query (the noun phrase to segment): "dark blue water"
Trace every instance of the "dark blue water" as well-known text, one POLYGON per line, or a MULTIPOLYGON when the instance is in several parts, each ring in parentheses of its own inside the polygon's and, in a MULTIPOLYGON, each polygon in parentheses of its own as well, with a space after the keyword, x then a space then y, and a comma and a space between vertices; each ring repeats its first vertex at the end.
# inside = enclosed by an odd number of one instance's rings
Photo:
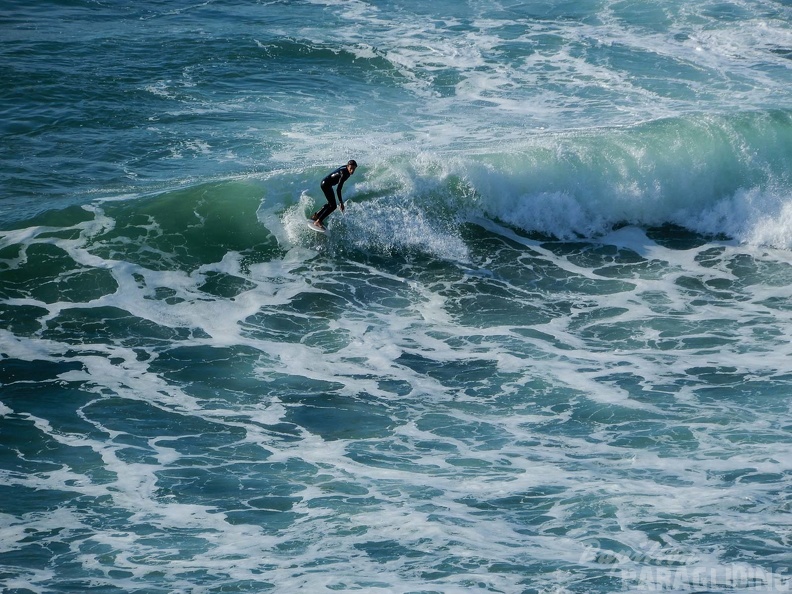
POLYGON ((6 2, 0 12, 0 546, 0 588, 5 592, 443 592, 785 591, 789 589, 790 436, 792 229, 792 34, 790 6, 776 1, 648 4, 613 0, 584 3, 183 1, 122 3, 88 1, 6 2), (351 157, 361 165, 343 189, 347 212, 331 215, 326 236, 309 231, 304 219, 323 202, 318 180, 351 157))

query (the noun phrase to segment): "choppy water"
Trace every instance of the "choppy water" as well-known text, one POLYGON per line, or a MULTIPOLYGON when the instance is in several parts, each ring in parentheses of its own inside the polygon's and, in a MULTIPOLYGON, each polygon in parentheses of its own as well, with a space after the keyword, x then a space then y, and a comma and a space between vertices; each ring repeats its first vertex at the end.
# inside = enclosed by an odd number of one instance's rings
POLYGON ((792 344, 792 8, 787 2, 456 2, 264 1, 6 2, 0 12, 0 586, 4 592, 440 592, 789 591, 792 523, 792 344), (347 213, 333 213, 325 236, 307 230, 303 218, 321 203, 318 180, 350 157, 362 165, 345 187, 347 213))

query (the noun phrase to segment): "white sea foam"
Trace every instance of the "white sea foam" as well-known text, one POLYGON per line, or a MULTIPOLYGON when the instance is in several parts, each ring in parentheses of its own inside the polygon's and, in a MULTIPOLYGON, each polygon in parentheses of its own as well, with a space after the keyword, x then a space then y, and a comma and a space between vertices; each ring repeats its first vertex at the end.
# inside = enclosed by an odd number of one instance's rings
MULTIPOLYGON (((135 81, 122 111, 145 115, 118 125, 124 150, 91 170, 91 143, 81 141, 76 159, 62 121, 18 137, 60 143, 59 156, 105 188, 103 167, 165 190, 124 186, 111 201, 0 231, 0 450, 2 588, 44 591, 60 588, 175 591, 381 592, 608 591, 665 585, 659 573, 639 580, 642 570, 675 567, 725 575, 732 563, 766 572, 787 562, 790 471, 789 332, 792 325, 789 190, 789 7, 766 0, 653 5, 604 1, 598 11, 567 3, 398 5, 316 0, 309 3, 261 3, 230 7, 198 2, 147 22, 157 33, 140 52, 147 62, 116 60, 112 78, 135 81), (348 213, 334 212, 325 237, 307 230, 304 217, 323 203, 317 180, 350 155, 362 164, 345 189, 348 213), (155 51, 174 36, 178 51, 159 62, 155 51)), ((73 17, 55 27, 26 28, 38 43, 68 27, 73 17)), ((96 182, 81 182, 68 192, 97 197, 96 182)), ((80 61, 79 80, 99 69, 80 61)), ((126 21, 101 12, 106 24, 126 21)))
MULTIPOLYGON (((188 583, 187 572, 202 570, 207 578, 221 582, 260 579, 261 572, 286 591, 338 587, 412 590, 426 583, 418 569, 445 563, 449 567, 463 566, 433 580, 433 587, 462 592, 469 578, 486 585, 479 587, 509 589, 518 577, 508 572, 490 572, 499 565, 535 573, 547 585, 560 583, 558 575, 549 578, 533 566, 560 561, 578 568, 560 580, 573 588, 585 569, 577 564, 586 551, 582 539, 596 540, 599 551, 610 551, 616 528, 623 526, 617 538, 628 550, 641 551, 650 541, 640 529, 629 527, 668 516, 692 518, 685 527, 702 535, 686 543, 668 541, 700 561, 703 544, 697 544, 728 529, 755 532, 757 524, 772 534, 775 514, 762 503, 766 491, 760 482, 727 488, 710 476, 750 468, 755 473, 778 473, 789 471, 779 449, 771 461, 760 447, 736 456, 729 435, 740 430, 778 432, 777 424, 768 418, 723 428, 707 415, 718 415, 724 403, 699 403, 699 419, 689 433, 696 444, 693 456, 613 443, 632 434, 630 414, 619 409, 647 412, 662 432, 680 419, 681 413, 634 399, 629 392, 608 383, 607 374, 616 370, 636 374, 646 386, 675 381, 691 366, 732 365, 759 374, 773 363, 735 354, 627 350, 616 356, 594 351, 566 337, 580 334, 572 316, 558 319, 564 349, 553 349, 543 340, 545 354, 540 368, 536 361, 522 360, 502 340, 513 335, 519 320, 504 321, 503 327, 489 329, 466 327, 447 314, 451 284, 432 284, 390 275, 369 266, 355 266, 369 278, 389 279, 411 296, 413 310, 350 310, 330 325, 331 330, 350 332, 340 351, 283 342, 278 348, 279 359, 261 360, 257 371, 263 382, 274 373, 344 386, 332 392, 369 401, 368 414, 385 414, 392 429, 366 439, 328 438, 323 425, 300 427, 289 441, 261 427, 292 423, 292 413, 319 405, 316 394, 299 403, 263 398, 260 403, 224 409, 187 395, 128 353, 122 366, 85 356, 85 370, 63 373, 66 382, 87 380, 124 399, 137 399, 179 413, 187 424, 203 418, 229 431, 240 427, 260 450, 267 469, 281 467, 290 475, 295 518, 282 529, 229 522, 234 514, 215 510, 213 504, 180 502, 186 493, 174 484, 175 494, 162 497, 163 477, 192 459, 214 466, 214 474, 233 466, 211 451, 184 452, 189 433, 148 442, 153 456, 147 464, 126 459, 123 433, 94 421, 89 407, 84 416, 113 441, 106 443, 58 432, 45 418, 28 417, 38 431, 68 447, 90 446, 116 479, 103 486, 72 470, 7 478, 11 485, 79 492, 83 496, 107 496, 136 522, 165 542, 172 531, 189 532, 197 550, 171 545, 157 546, 130 531, 94 531, 81 539, 78 559, 86 570, 106 566, 106 560, 90 550, 98 544, 115 551, 113 567, 128 574, 112 581, 132 587, 156 569, 170 583, 188 583), (398 362, 405 351, 445 364, 496 361, 501 372, 516 374, 519 389, 490 397, 491 410, 460 390, 398 362), (586 435, 564 434, 562 427, 594 415, 603 415, 586 435), (411 385, 409 393, 396 398, 376 385, 385 378, 411 385), (509 393, 522 395, 518 408, 502 409, 496 402, 509 393), (748 504, 760 514, 744 520, 736 510, 748 504), (180 562, 162 559, 162 546, 169 546, 180 562), (533 394, 526 386, 542 379, 548 387, 533 394), (459 339, 478 346, 476 353, 460 347, 459 339), (563 406, 567 412, 549 413, 544 407, 563 406), (529 515, 537 504, 543 512, 532 521, 529 515)), ((600 239, 601 245, 633 251, 649 261, 662 261, 670 276, 629 280, 637 287, 623 294, 586 298, 591 308, 632 304, 622 318, 638 319, 651 308, 641 303, 641 291, 678 292, 672 280, 686 274, 701 278, 734 278, 727 268, 701 268, 701 250, 668 250, 649 239, 640 228, 624 228, 600 239)), ((237 258, 229 255, 216 268, 234 274, 247 274, 261 289, 245 293, 244 299, 258 307, 286 305, 299 294, 344 291, 341 271, 314 269, 311 284, 297 271, 312 260, 277 260, 242 272, 237 258), (312 285, 335 278, 341 285, 325 290, 312 285)), ((210 313, 194 301, 191 323, 209 332, 227 323, 226 339, 209 341, 215 349, 236 340, 270 353, 269 341, 249 336, 245 340, 235 328, 244 317, 228 302, 210 313)), ((601 275, 511 231, 489 224, 491 230, 534 251, 564 271, 595 280, 601 275)), ((85 527, 79 513, 41 516, 42 527, 57 522, 75 534, 85 527)), ((188 277, 182 285, 170 281, 178 296, 193 300, 188 277)), ((21 547, 20 523, 11 522, 4 532, 21 547)), ((266 488, 242 497, 243 506, 268 509, 244 497, 268 497, 266 488)), ((57 359, 59 347, 52 342, 39 344, 51 351, 34 357, 57 359)), ((25 584, 46 583, 48 576, 27 574, 25 584)), ((256 463, 243 471, 253 481, 263 470, 256 463)), ((24 352, 9 351, 8 356, 24 359, 24 352)), ((147 272, 147 282, 165 282, 147 272)))

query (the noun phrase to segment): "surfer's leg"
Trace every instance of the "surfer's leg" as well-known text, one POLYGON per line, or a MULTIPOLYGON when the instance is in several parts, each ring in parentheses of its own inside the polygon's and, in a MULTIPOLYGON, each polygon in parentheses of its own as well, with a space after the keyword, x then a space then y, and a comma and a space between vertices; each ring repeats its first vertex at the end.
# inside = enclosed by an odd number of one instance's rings
POLYGON ((331 185, 323 183, 321 186, 323 192, 328 202, 316 213, 314 218, 318 223, 322 224, 325 218, 328 216, 337 208, 336 199, 331 185))
POLYGON ((336 209, 336 205, 334 204, 332 205, 327 205, 319 212, 317 217, 316 222, 323 225, 325 219, 336 209))
POLYGON ((312 218, 316 221, 321 222, 328 216, 336 209, 336 204, 325 204, 312 218))
POLYGON ((319 220, 320 221, 327 217, 336 207, 336 201, 332 186, 323 182, 321 188, 326 198, 327 204, 323 205, 321 209, 316 212, 312 215, 311 219, 315 221, 319 220))

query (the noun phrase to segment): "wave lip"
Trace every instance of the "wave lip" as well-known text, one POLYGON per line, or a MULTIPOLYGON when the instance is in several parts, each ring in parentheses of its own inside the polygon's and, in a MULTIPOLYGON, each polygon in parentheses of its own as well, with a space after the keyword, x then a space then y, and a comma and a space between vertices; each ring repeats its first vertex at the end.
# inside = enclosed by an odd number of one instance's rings
POLYGON ((792 230, 787 223, 792 203, 792 112, 775 111, 723 116, 678 117, 625 128, 607 128, 561 134, 548 134, 526 140, 522 145, 478 155, 465 175, 484 214, 530 232, 546 233, 564 239, 599 236, 620 224, 655 226, 672 223, 706 234, 725 235, 740 241, 786 248, 792 247, 792 230))

